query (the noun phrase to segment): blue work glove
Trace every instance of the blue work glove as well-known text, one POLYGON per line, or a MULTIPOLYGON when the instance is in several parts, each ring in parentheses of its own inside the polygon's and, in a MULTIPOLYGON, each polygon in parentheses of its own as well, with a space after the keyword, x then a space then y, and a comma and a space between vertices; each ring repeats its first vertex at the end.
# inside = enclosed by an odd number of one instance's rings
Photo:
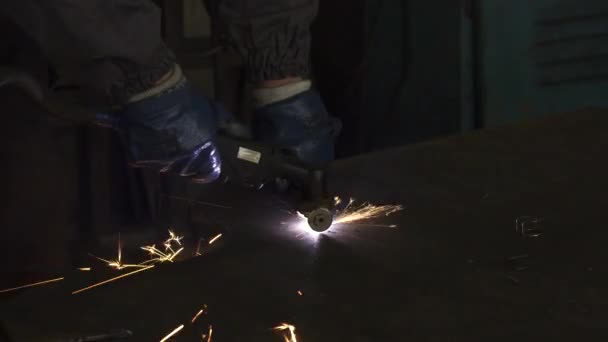
POLYGON ((335 159, 335 141, 342 127, 339 120, 329 115, 318 93, 313 90, 308 90, 289 98, 261 107, 255 111, 253 123, 253 134, 255 139, 275 145, 302 163, 308 166, 323 166, 335 159))
POLYGON ((219 121, 230 116, 223 108, 204 97, 194 94, 187 81, 183 79, 178 84, 159 94, 124 106, 119 113, 97 114, 98 124, 116 128, 122 137, 130 164, 136 167, 159 167, 162 172, 168 172, 191 178, 195 183, 209 183, 219 178, 221 171, 221 159, 214 141, 218 128, 219 121))

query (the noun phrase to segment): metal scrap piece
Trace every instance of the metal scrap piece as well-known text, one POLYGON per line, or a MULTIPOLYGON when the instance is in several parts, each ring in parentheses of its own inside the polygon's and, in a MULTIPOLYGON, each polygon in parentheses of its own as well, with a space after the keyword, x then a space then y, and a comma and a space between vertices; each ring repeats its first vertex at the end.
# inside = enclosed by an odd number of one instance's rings
POLYGON ((544 234, 542 228, 539 223, 543 221, 541 218, 530 216, 520 216, 515 219, 515 231, 519 233, 524 237, 529 238, 533 238, 540 237, 544 234))

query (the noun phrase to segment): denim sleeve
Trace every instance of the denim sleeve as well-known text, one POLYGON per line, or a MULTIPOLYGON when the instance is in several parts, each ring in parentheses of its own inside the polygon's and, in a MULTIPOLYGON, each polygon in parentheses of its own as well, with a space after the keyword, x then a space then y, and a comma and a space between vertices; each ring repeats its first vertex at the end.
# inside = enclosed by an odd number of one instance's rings
POLYGON ((244 59, 249 82, 256 83, 262 81, 280 79, 293 76, 307 77, 310 71, 310 26, 318 12, 318 0, 210 0, 207 4, 221 31, 225 32, 227 38, 239 52, 244 59))
POLYGON ((4 2, 0 11, 35 41, 51 64, 57 76, 56 86, 78 88, 85 93, 112 104, 121 104, 132 95, 147 89, 172 68, 174 61, 173 55, 162 41, 160 9, 149 0, 21 0, 4 2))

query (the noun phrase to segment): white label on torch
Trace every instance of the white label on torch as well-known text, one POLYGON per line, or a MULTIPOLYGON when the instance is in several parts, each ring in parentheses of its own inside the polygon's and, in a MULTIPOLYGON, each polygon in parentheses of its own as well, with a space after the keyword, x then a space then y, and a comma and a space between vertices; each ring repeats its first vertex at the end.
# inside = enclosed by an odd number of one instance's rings
POLYGON ((261 153, 253 150, 242 147, 239 147, 237 155, 237 158, 240 159, 248 161, 254 163, 259 164, 261 157, 261 153))

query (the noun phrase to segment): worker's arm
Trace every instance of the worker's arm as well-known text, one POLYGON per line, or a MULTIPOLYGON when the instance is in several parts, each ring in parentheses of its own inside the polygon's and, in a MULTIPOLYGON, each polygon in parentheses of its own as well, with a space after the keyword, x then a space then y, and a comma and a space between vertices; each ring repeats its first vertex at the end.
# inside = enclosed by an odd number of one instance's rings
POLYGON ((3 2, 0 10, 38 44, 58 76, 54 86, 68 86, 77 87, 92 101, 104 104, 121 105, 134 95, 147 90, 171 70, 175 62, 172 52, 164 45, 161 38, 160 11, 150 0, 51 0, 47 1, 29 0, 3 2))
POLYGON ((334 159, 334 141, 340 129, 340 123, 328 114, 319 94, 311 88, 310 73, 311 69, 310 56, 311 33, 310 27, 318 11, 319 0, 207 0, 207 7, 212 16, 216 31, 223 33, 241 55, 245 64, 247 79, 253 89, 252 97, 254 106, 253 129, 254 137, 259 140, 280 146, 304 162, 314 164, 326 163, 334 159))
MULTIPOLYGON (((214 179, 218 175, 219 156, 213 143, 217 122, 228 114, 202 96, 192 93, 173 56, 161 40, 159 9, 148 0, 58 0, 48 1, 20 0, 3 5, 2 10, 39 44, 57 73, 55 88, 77 89, 79 96, 93 105, 105 105, 104 122, 114 121, 112 114, 119 114, 119 124, 131 162, 135 165, 156 165, 202 182, 214 179), (109 105, 119 109, 110 113, 109 105)), ((328 115, 317 93, 310 89, 310 25, 317 11, 318 0, 212 0, 208 3, 215 23, 223 27, 229 40, 243 56, 249 81, 254 85, 255 112, 254 125, 255 137, 289 150, 305 162, 325 162, 333 159, 333 140, 337 132, 337 122, 328 115)))
POLYGON ((139 166, 155 165, 166 171, 172 171, 200 182, 208 182, 218 177, 220 165, 220 159, 213 142, 218 118, 225 113, 220 108, 201 95, 193 93, 169 49, 165 46, 161 38, 160 10, 149 0, 21 0, 4 2, 0 10, 36 42, 49 61, 56 76, 52 85, 53 91, 69 90, 83 104, 103 114, 98 117, 106 124, 110 123, 121 131, 131 164, 139 166))

